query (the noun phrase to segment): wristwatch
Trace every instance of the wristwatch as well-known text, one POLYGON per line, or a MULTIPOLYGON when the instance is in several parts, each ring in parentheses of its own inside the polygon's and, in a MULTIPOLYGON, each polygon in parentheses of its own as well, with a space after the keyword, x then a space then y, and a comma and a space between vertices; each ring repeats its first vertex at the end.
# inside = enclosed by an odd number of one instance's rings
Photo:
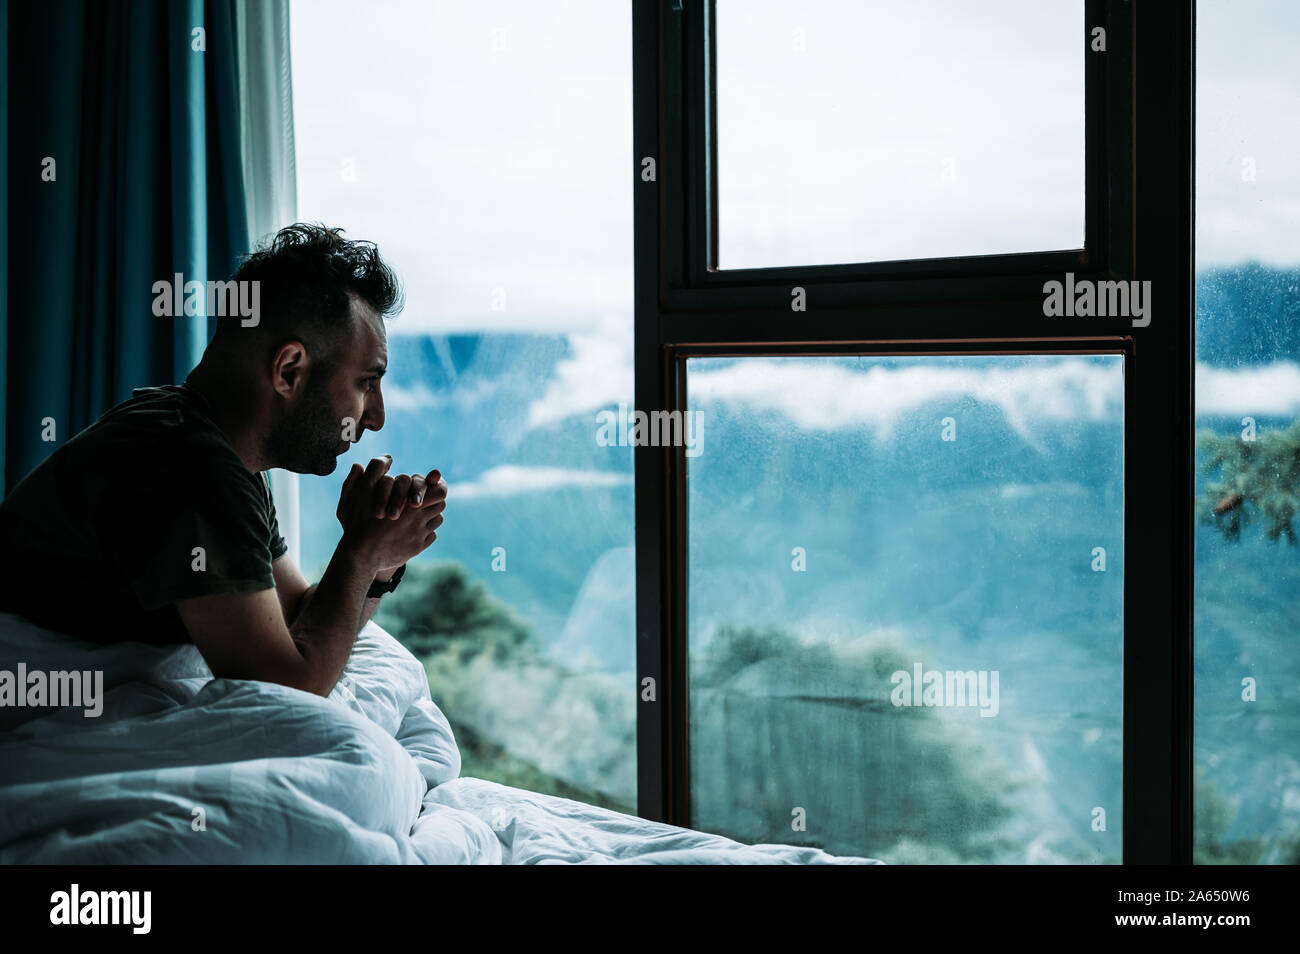
POLYGON ((393 592, 402 578, 406 568, 406 564, 402 564, 396 571, 390 579, 382 582, 377 580, 373 580, 367 593, 367 599, 379 599, 384 595, 393 592))

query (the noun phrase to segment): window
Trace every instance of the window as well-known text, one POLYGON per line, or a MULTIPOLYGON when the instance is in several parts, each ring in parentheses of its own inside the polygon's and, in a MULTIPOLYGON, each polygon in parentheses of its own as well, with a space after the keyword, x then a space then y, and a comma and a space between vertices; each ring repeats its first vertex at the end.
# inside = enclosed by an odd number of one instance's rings
POLYGON ((341 482, 351 464, 390 451, 402 472, 441 469, 449 483, 446 523, 376 619, 425 661, 434 697, 455 727, 466 774, 627 810, 635 807, 633 482, 631 447, 599 443, 596 414, 632 400, 632 198, 627 185, 631 115, 629 8, 596 0, 559 5, 396 2, 374 5, 314 0, 291 7, 300 215, 374 241, 405 282, 407 307, 389 326, 389 371, 381 383, 388 420, 380 433, 366 435, 330 478, 302 482, 304 571, 318 578, 341 533, 333 515, 341 482))
MULTIPOLYGON (((380 620, 425 659, 435 695, 455 724, 469 773, 747 838, 811 844, 890 860, 1185 862, 1193 859, 1195 769, 1245 806, 1241 774, 1193 739, 1193 695, 1226 691, 1193 676, 1192 602, 1195 527, 1192 382, 1192 17, 1188 10, 1106 0, 997 7, 984 20, 928 17, 947 6, 829 3, 799 10, 721 0, 633 0, 629 8, 594 1, 580 6, 395 4, 359 16, 339 4, 294 6, 301 212, 376 240, 408 280, 408 309, 390 328, 389 425, 358 448, 444 468, 452 487, 445 534, 380 620), (936 84, 962 79, 959 93, 908 82, 921 55, 851 68, 793 58, 765 74, 747 65, 757 43, 874 44, 887 17, 902 51, 931 23, 924 56, 943 56, 936 84), (816 94, 829 68, 877 106, 838 126, 816 94), (661 416, 668 441, 623 440, 628 410, 661 416), (998 138, 973 136, 963 123, 998 104, 998 138), (924 799, 956 778, 971 781, 968 798, 924 799), (840 771, 879 773, 858 792, 844 792, 840 771), (1015 51, 1031 79, 1010 82, 1002 58, 1015 51), (862 170, 884 153, 913 164, 862 170), (934 159, 940 183, 915 178, 934 159)), ((1216 844, 1230 854, 1255 837, 1286 845, 1286 766, 1278 762, 1270 798, 1282 799, 1277 822, 1251 809, 1216 844)), ((327 559, 337 530, 305 524, 309 569, 327 559)), ((304 514, 332 513, 336 485, 304 486, 304 514)), ((1203 314, 1218 287, 1201 273, 1203 314)), ((1203 718, 1235 718, 1235 698, 1203 718)), ((1283 657, 1271 636, 1251 651, 1283 657)))
MULTIPOLYGON (((988 92, 1012 90, 999 132, 1033 139, 1032 175, 1043 179, 989 187, 974 205, 910 191, 905 168, 857 178, 845 173, 862 141, 906 158, 902 132, 952 131, 951 97, 912 83, 888 89, 870 67, 776 62, 770 77, 745 67, 744 30, 761 45, 790 41, 793 27, 835 51, 880 41, 857 23, 897 22, 905 50, 931 5, 843 4, 801 10, 729 2, 634 3, 637 181, 637 407, 699 413, 696 445, 637 449, 639 807, 642 814, 735 836, 818 845, 893 861, 1079 862, 1190 861, 1191 813, 1191 19, 1183 11, 1094 1, 1034 6, 1034 26, 999 7, 986 15, 1005 30, 967 16, 932 21, 930 48, 949 51, 953 72, 988 92), (804 149, 799 133, 815 126, 820 144, 830 107, 869 87, 868 102, 908 111, 895 125, 870 126, 870 108, 828 131, 835 145, 804 149), (777 151, 760 115, 763 84, 801 77, 773 106, 809 118, 794 124, 793 146, 777 151), (872 229, 860 210, 883 195, 906 197, 915 228, 872 229), (988 49, 1027 45, 1032 83, 1000 85, 1006 65, 981 59, 988 49), (952 700, 966 686, 991 709, 992 673, 1000 675, 997 717, 980 715, 979 706, 926 705, 925 689, 952 700), (825 82, 796 72, 843 69, 849 90, 833 89, 825 103, 814 92, 825 82)), ((987 156, 980 141, 954 136, 977 167, 987 156)), ((889 61, 885 80, 915 76, 906 57, 889 61)))
POLYGON ((1300 110, 1300 76, 1293 53, 1300 40, 1300 10, 1285 2, 1231 4, 1218 0, 1200 0, 1197 31, 1197 128, 1196 423, 1198 435, 1195 633, 1196 861, 1206 863, 1300 863, 1300 699, 1295 688, 1300 682, 1300 605, 1300 563, 1294 543, 1300 474, 1300 242, 1295 210, 1300 202, 1300 177, 1295 160, 1300 144, 1294 124, 1277 121, 1300 110))

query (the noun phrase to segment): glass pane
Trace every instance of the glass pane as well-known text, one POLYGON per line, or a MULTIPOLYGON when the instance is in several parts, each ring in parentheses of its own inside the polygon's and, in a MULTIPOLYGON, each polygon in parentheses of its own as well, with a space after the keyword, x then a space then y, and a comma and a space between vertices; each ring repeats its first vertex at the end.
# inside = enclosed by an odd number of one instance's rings
POLYGON ((1084 242, 1084 57, 1089 54, 1083 0, 912 0, 906 3, 851 0, 717 0, 716 34, 719 267, 735 268, 911 259, 1082 248, 1084 242))
POLYGON ((746 841, 796 843, 893 862, 1116 863, 1121 860, 1123 568, 1123 358, 1102 355, 691 359, 687 388, 696 441, 688 455, 691 802, 693 825, 746 841))
POLYGON ((1198 524, 1195 541, 1195 860, 1199 863, 1300 863, 1300 566, 1295 516, 1300 505, 1300 166, 1300 72, 1294 52, 1300 47, 1300 7, 1288 0, 1200 0, 1197 5, 1196 395, 1198 524))
POLYGON ((441 469, 449 484, 446 523, 375 618, 426 663, 434 701, 447 713, 463 756, 462 774, 631 811, 636 807, 634 498, 632 448, 598 444, 595 414, 633 400, 633 360, 630 7, 597 0, 548 5, 519 0, 488 5, 414 0, 359 6, 352 0, 310 0, 292 6, 299 216, 346 228, 349 237, 372 239, 398 270, 408 292, 405 310, 389 326, 389 373, 383 380, 386 426, 363 437, 330 478, 302 478, 301 500, 304 570, 317 580, 341 533, 334 512, 342 480, 353 462, 391 451, 398 472, 441 469))

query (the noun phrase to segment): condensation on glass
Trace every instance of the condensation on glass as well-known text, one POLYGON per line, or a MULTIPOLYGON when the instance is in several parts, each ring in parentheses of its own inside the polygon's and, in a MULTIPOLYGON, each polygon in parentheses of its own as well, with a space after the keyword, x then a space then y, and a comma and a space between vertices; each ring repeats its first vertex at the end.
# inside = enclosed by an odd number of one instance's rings
POLYGON ((1287 530, 1300 535, 1295 515, 1300 508, 1300 223, 1300 127, 1290 118, 1300 114, 1300 6, 1285 0, 1200 0, 1197 5, 1196 196, 1196 489, 1195 584, 1194 861, 1206 864, 1300 863, 1300 548, 1289 544, 1287 530))
POLYGON ((839 855, 864 855, 892 862, 1117 863, 1121 860, 1123 699, 1123 359, 1121 355, 700 358, 688 360, 687 391, 696 445, 688 450, 688 566, 690 801, 692 825, 746 841, 813 845, 839 855))

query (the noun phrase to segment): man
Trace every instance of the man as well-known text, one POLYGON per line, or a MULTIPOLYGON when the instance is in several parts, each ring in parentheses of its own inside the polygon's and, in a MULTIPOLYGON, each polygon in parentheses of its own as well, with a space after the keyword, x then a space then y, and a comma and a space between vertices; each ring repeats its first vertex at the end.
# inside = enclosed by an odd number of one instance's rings
POLYGON ((235 282, 259 282, 259 314, 246 322, 237 315, 221 318, 200 363, 182 385, 142 388, 54 452, 0 503, 0 547, 7 567, 0 577, 0 608, 52 629, 100 642, 132 640, 164 644, 193 641, 216 677, 263 680, 328 696, 346 665, 356 636, 409 560, 430 546, 443 519, 447 486, 436 469, 425 475, 389 475, 390 455, 353 467, 345 481, 336 512, 344 533, 318 585, 310 586, 285 552, 265 471, 274 467, 325 476, 335 470, 338 456, 365 431, 383 428, 384 408, 380 385, 388 361, 383 317, 401 310, 401 292, 394 274, 371 243, 345 240, 338 230, 298 223, 283 230, 239 267, 235 282))

